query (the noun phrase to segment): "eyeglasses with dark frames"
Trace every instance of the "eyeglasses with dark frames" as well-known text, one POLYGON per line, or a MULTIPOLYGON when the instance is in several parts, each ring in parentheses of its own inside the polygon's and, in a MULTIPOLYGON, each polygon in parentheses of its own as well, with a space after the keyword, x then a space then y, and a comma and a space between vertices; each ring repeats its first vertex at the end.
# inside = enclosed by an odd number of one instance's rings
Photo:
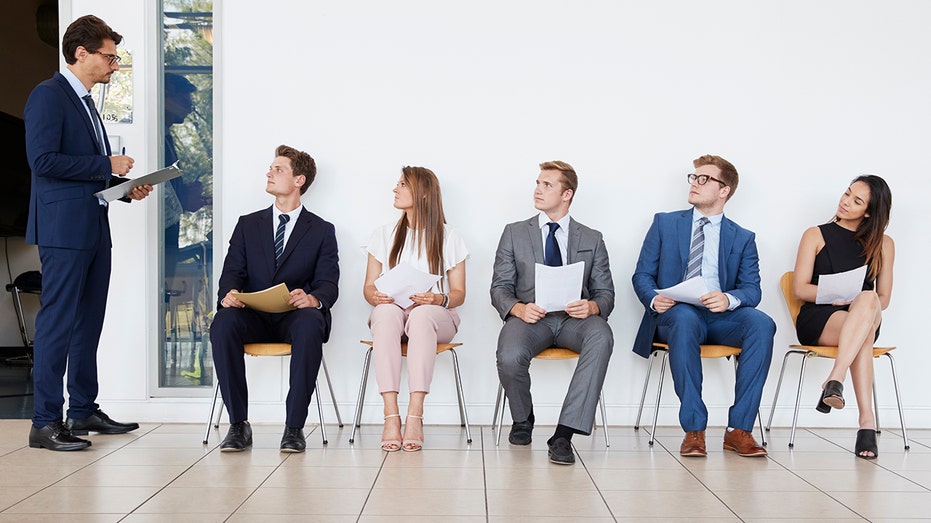
POLYGON ((689 184, 695 183, 696 179, 699 185, 704 185, 710 180, 715 181, 726 187, 729 185, 722 180, 706 175, 698 175, 693 173, 687 175, 687 179, 689 184))
POLYGON ((108 65, 112 66, 120 63, 121 57, 115 54, 105 53, 98 51, 91 54, 98 54, 102 56, 108 60, 108 65))

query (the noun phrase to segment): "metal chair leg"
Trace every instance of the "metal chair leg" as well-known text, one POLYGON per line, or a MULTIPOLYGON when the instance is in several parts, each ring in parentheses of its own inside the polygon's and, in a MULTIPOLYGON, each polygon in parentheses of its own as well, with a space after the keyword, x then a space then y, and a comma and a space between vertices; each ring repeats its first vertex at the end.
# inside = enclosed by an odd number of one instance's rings
POLYGON ((878 399, 877 390, 875 380, 875 376, 872 385, 872 395, 874 415, 875 429, 875 433, 880 434, 881 432, 881 428, 879 416, 878 399))
POLYGON ((658 352, 662 352, 662 360, 657 390, 656 400, 652 426, 648 443, 651 447, 654 443, 659 409, 665 373, 668 352, 667 350, 657 351, 658 352))
POLYGON ((804 375, 807 362, 809 358, 808 353, 804 353, 801 364, 795 404, 793 418, 788 446, 793 449, 794 445, 794 438, 796 433, 797 421, 799 411, 802 386, 804 379, 804 375))
POLYGON ((337 419, 339 428, 343 428, 343 424, 333 389, 332 384, 326 363, 325 358, 321 358, 321 362, 325 376, 329 391, 330 396, 337 419))
POLYGON ((603 390, 600 394, 600 407, 603 424, 603 429, 606 447, 610 447, 610 444, 608 432, 608 424, 606 416, 606 410, 604 396, 603 397, 603 390))
POLYGON ((498 412, 497 427, 496 440, 495 444, 497 447, 500 443, 500 439, 502 430, 503 421, 506 407, 507 398, 502 385, 499 382, 499 392, 498 396, 500 399, 500 412, 496 405, 496 412, 498 412))
POLYGON ((775 409, 777 402, 779 393, 781 389, 786 366, 789 355, 796 351, 787 351, 784 356, 782 365, 774 396, 773 403, 767 424, 766 423, 765 430, 769 431, 771 427, 775 409))
POLYGON ((319 424, 322 436, 322 441, 323 445, 327 445, 328 441, 325 428, 325 423, 322 405, 322 401, 320 395, 319 380, 315 380, 315 393, 319 419, 319 424))
POLYGON ((371 347, 367 350, 363 365, 363 372, 354 417, 353 426, 349 440, 349 444, 354 443, 354 438, 356 431, 356 429, 360 427, 362 406, 364 400, 364 396, 369 370, 370 362, 372 354, 372 349, 371 347))
POLYGON ((491 429, 493 432, 496 428, 497 421, 501 399, 503 392, 503 387, 499 384, 498 392, 496 397, 495 404, 495 408, 491 425, 491 429))
MULTIPOLYGON (((219 384, 217 384, 214 397, 211 406, 210 413, 208 418, 203 441, 204 445, 208 444, 210 430, 213 419, 214 413, 216 409, 216 405, 217 399, 219 395, 219 384)), ((218 414, 217 425, 217 429, 219 424, 219 416, 218 414)), ((222 413, 222 406, 221 408, 221 415, 222 413)))
POLYGON ((649 361, 644 382, 638 414, 634 426, 634 430, 639 430, 641 417, 644 405, 653 364, 655 351, 650 354, 648 358, 649 361))
POLYGON ((910 448, 905 425, 902 405, 893 356, 889 353, 885 353, 889 360, 893 378, 893 382, 895 391, 902 432, 904 445, 904 449, 908 450, 910 448))
POLYGON ((468 419, 460 371, 457 354, 453 348, 448 351, 452 355, 459 408, 461 421, 466 430, 467 440, 468 445, 472 443, 472 438, 470 429, 468 419))

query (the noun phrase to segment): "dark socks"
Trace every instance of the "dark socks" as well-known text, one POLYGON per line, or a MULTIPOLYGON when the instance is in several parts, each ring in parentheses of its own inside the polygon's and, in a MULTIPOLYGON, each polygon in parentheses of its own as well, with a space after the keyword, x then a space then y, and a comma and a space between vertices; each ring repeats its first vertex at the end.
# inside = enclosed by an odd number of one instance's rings
POLYGON ((565 438, 566 440, 571 442, 571 439, 576 430, 571 428, 564 425, 558 424, 556 428, 554 435, 548 440, 548 444, 552 444, 556 439, 561 438, 565 438))

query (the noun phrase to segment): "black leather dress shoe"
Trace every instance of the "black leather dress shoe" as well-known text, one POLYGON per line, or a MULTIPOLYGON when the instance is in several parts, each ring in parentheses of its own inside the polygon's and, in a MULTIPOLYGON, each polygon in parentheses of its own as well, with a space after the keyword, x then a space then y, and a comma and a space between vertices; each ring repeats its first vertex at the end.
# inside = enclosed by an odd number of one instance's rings
POLYGON ((253 443, 252 432, 251 425, 247 422, 243 421, 231 425, 226 436, 220 445, 221 452, 239 452, 243 451, 253 443))
POLYGON ((549 450, 548 451, 549 461, 553 463, 567 465, 574 464, 575 459, 571 444, 567 439, 560 437, 548 443, 549 450))
POLYGON ((97 409, 91 416, 81 419, 67 419, 66 424, 72 433, 76 435, 86 435, 90 432, 96 432, 102 434, 123 434, 138 429, 139 427, 138 423, 120 423, 113 420, 101 410, 97 409))
POLYGON ((522 446, 529 445, 532 440, 533 421, 529 420, 521 422, 513 422, 508 438, 509 443, 522 446))
POLYGON ((75 437, 69 429, 60 421, 56 421, 41 428, 32 427, 29 436, 29 446, 33 448, 44 448, 56 451, 69 451, 82 450, 92 445, 90 441, 75 437))
POLYGON ((280 450, 282 452, 298 453, 306 451, 306 440, 302 428, 296 428, 286 427, 281 441, 280 450))

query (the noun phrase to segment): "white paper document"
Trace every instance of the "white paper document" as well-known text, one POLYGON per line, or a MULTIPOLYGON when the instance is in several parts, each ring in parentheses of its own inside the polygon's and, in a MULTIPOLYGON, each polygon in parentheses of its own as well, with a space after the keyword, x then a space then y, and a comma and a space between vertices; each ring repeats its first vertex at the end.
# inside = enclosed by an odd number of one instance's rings
POLYGON ((128 196, 132 191, 136 187, 144 185, 155 185, 172 179, 182 175, 176 164, 137 178, 127 180, 127 181, 95 193, 98 198, 110 202, 128 196))
POLYGON ((702 276, 696 276, 667 289, 654 289, 660 295, 674 300, 677 302, 686 303, 698 306, 703 306, 700 300, 701 296, 709 292, 702 276))
POLYGON ((392 297, 397 305, 405 309, 409 307, 414 303, 409 297, 413 294, 427 292, 442 277, 424 272, 405 262, 397 265, 374 281, 375 286, 379 291, 392 297))
POLYGON ((552 267, 537 263, 535 267, 535 303, 548 312, 564 311, 568 303, 581 299, 582 283, 584 272, 584 262, 578 262, 568 265, 552 267))
POLYGON ((863 285, 866 275, 867 266, 865 265, 858 268, 845 272, 833 274, 825 274, 820 276, 817 288, 816 304, 849 303, 862 291, 863 285))

